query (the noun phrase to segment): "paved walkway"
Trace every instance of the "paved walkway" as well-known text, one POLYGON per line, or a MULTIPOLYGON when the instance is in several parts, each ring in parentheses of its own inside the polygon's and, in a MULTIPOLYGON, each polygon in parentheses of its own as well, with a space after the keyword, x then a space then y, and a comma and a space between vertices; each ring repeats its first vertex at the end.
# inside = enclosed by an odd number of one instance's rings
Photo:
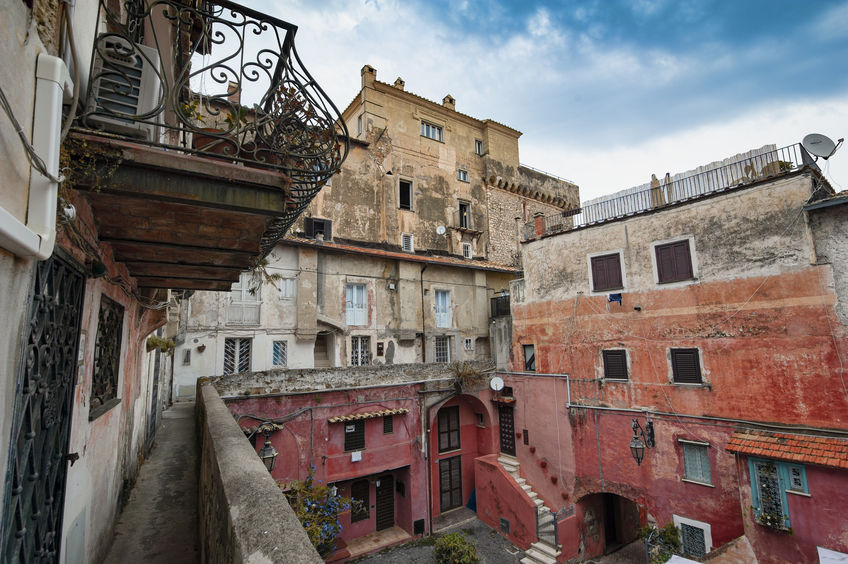
POLYGON ((195 429, 194 403, 180 403, 163 412, 163 421, 157 432, 155 445, 149 457, 142 466, 128 503, 117 521, 113 543, 105 564, 129 564, 138 562, 191 564, 199 561, 197 534, 197 466, 198 448, 195 429))

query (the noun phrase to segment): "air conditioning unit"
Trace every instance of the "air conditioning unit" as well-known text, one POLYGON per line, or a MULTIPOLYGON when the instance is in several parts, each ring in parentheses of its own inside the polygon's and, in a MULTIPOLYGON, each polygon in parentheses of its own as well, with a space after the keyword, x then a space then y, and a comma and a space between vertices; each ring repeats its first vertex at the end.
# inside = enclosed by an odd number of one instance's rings
POLYGON ((161 122, 163 112, 144 118, 145 122, 136 121, 138 116, 153 112, 161 103, 160 61, 158 51, 153 48, 133 43, 121 37, 107 34, 97 38, 92 75, 93 80, 87 104, 87 122, 89 126, 150 141, 158 141, 158 126, 150 121, 161 122))

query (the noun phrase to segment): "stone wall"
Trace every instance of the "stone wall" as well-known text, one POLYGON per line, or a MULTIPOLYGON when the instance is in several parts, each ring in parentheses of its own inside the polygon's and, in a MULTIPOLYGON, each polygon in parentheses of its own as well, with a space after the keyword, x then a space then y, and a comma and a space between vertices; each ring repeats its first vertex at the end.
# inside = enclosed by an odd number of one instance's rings
POLYGON ((487 194, 489 228, 488 259, 493 262, 514 266, 520 266, 520 255, 519 244, 520 238, 519 227, 516 223, 516 218, 520 219, 521 225, 532 220, 534 214, 539 213, 548 215, 563 211, 559 207, 501 189, 490 186, 487 194))
POLYGON ((288 564, 297 563, 311 563, 318 564, 322 561, 281 491, 269 474, 211 384, 203 380, 198 382, 197 399, 198 435, 201 439, 201 459, 198 504, 199 515, 200 561, 210 563, 231 563, 236 564, 255 562, 288 564))

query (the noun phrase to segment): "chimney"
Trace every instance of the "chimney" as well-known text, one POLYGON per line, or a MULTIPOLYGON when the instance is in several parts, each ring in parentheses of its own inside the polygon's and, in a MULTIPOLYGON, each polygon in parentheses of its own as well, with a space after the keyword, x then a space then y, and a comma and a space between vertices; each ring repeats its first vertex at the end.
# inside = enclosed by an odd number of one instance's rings
POLYGON ((405 81, 400 77, 399 77, 395 80, 394 85, 394 87, 400 90, 404 90, 405 85, 405 81))
POLYGON ((239 83, 235 81, 229 81, 228 86, 228 101, 232 102, 233 104, 240 105, 240 99, 241 91, 239 83))
POLYGON ((372 86, 376 80, 376 69, 367 64, 361 68, 361 88, 372 86))
POLYGON ((449 94, 444 97, 442 102, 443 106, 447 108, 455 111, 455 99, 449 94))

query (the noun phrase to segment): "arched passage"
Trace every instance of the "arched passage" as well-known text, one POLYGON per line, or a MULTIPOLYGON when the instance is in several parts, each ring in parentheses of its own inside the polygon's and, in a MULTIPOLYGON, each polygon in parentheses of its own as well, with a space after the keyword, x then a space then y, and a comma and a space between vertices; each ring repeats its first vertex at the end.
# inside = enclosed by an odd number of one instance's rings
POLYGON ((614 493, 604 492, 590 494, 580 498, 577 503, 581 513, 583 525, 581 531, 584 550, 583 557, 589 557, 598 556, 612 552, 636 539, 638 535, 642 517, 640 507, 636 502, 614 493))

